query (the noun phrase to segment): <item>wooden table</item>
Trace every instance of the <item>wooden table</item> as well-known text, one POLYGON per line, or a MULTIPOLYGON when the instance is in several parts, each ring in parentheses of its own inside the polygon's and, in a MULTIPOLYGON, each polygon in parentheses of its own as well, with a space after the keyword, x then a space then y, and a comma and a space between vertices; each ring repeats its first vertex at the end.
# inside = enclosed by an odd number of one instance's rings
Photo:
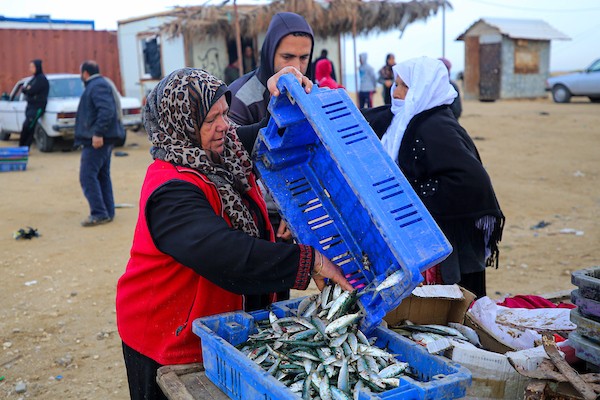
POLYGON ((189 364, 166 366, 159 368, 157 374, 157 382, 165 395, 170 400, 197 400, 201 399, 218 400, 227 400, 230 398, 226 395, 206 377, 202 363, 195 363, 189 364))

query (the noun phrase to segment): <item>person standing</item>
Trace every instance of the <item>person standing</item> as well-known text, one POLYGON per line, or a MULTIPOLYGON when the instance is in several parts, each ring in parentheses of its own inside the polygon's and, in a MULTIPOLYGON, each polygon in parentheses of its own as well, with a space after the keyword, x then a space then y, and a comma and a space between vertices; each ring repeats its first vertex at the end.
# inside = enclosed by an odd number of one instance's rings
POLYGON ((281 12, 273 16, 268 29, 261 49, 260 66, 252 71, 235 80, 229 87, 232 93, 232 98, 230 110, 230 118, 239 125, 248 125, 259 122, 267 115, 267 108, 270 96, 266 86, 267 80, 285 66, 293 66, 312 80, 312 76, 308 76, 310 63, 312 56, 314 39, 312 29, 303 17, 297 14, 289 12, 281 12))
POLYGON ((240 74, 239 73, 239 61, 240 60, 236 59, 233 61, 225 68, 224 73, 224 82, 228 85, 229 85, 234 81, 239 78, 240 74))
POLYGON ((342 85, 338 84, 332 76, 331 63, 326 59, 321 59, 316 63, 315 72, 315 79, 317 84, 321 87, 326 87, 332 89, 344 88, 342 85))
POLYGON ((443 261, 425 272, 427 283, 448 284, 458 284, 472 292, 479 298, 486 295, 485 271, 488 266, 498 267, 499 245, 502 235, 505 219, 498 202, 490 177, 484 167, 475 144, 466 131, 457 121, 449 107, 457 94, 449 82, 447 70, 441 61, 426 56, 405 61, 393 67, 395 81, 391 90, 393 97, 392 105, 361 111, 379 137, 386 152, 398 165, 452 246, 453 252, 443 261))
POLYGON ((333 62, 329 59, 328 58, 328 50, 326 49, 322 49, 321 52, 320 56, 314 61, 312 65, 312 69, 316 76, 316 69, 317 63, 321 60, 326 60, 330 63, 331 67, 331 78, 337 82, 337 79, 333 62))
POLYGON ((124 137, 125 132, 120 120, 120 97, 114 88, 100 73, 98 64, 94 61, 88 60, 81 65, 81 77, 84 82, 85 89, 80 99, 76 116, 75 137, 75 146, 82 146, 79 177, 81 186, 90 208, 90 215, 80 224, 85 227, 89 227, 107 223, 113 220, 115 212, 112 184, 110 174, 111 153, 115 143, 124 137))
POLYGON ((391 87, 394 81, 394 74, 392 68, 395 64, 395 58, 394 54, 390 53, 386 57, 386 62, 384 66, 379 70, 378 82, 382 84, 382 93, 384 104, 388 105, 392 103, 391 87))
POLYGON ((252 47, 248 45, 244 47, 243 58, 243 70, 244 74, 248 73, 256 68, 256 61, 254 55, 254 51, 252 47))
POLYGON ((27 103, 25 114, 25 120, 23 124, 22 131, 19 140, 19 146, 25 146, 30 147, 32 143, 36 124, 40 117, 44 114, 47 102, 49 91, 49 83, 42 69, 42 60, 36 59, 30 63, 29 68, 33 78, 26 83, 22 90, 25 95, 27 103))
POLYGON ((456 91, 458 95, 456 97, 450 106, 450 108, 457 120, 458 120, 462 113, 462 105, 460 93, 459 88, 456 82, 452 80, 450 75, 452 63, 447 59, 442 57, 438 59, 443 62, 447 69, 449 77, 449 81, 452 86, 456 91))
POLYGON ((367 59, 367 53, 360 53, 359 58, 360 63, 359 70, 359 88, 358 92, 359 96, 359 108, 369 108, 373 107, 372 100, 372 96, 376 89, 377 81, 373 67, 368 64, 367 59))

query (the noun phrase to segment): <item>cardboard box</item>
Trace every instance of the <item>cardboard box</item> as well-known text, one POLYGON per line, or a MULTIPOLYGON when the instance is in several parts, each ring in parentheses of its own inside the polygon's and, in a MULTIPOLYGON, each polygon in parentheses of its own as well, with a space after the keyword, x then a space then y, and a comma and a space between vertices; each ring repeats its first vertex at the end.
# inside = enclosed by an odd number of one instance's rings
POLYGON ((475 330, 479 337, 480 341, 482 345, 485 349, 493 352, 502 354, 516 350, 515 348, 505 343, 499 338, 491 332, 486 329, 478 324, 472 317, 472 316, 467 313, 465 314, 464 325, 465 325, 475 330))
POLYGON ((445 325, 449 322, 463 323, 466 312, 476 296, 467 290, 456 285, 425 285, 416 288, 411 295, 402 300, 401 304, 395 309, 389 312, 384 319, 390 325, 395 325, 403 321, 408 320, 416 324, 434 324, 445 325))
POLYGON ((519 374, 510 364, 506 355, 480 349, 471 346, 458 344, 454 347, 450 356, 451 359, 470 370, 472 374, 472 384, 467 390, 465 399, 495 400, 500 399, 512 400, 523 398, 529 379, 519 374))

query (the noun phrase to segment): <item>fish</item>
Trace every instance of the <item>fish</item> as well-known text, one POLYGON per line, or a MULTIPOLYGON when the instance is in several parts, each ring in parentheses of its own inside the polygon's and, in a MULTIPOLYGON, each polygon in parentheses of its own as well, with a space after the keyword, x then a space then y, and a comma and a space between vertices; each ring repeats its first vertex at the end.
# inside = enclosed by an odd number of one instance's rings
POLYGON ((375 293, 377 293, 381 291, 396 285, 400 283, 404 277, 404 273, 402 270, 398 270, 393 273, 384 279, 375 289, 375 293))

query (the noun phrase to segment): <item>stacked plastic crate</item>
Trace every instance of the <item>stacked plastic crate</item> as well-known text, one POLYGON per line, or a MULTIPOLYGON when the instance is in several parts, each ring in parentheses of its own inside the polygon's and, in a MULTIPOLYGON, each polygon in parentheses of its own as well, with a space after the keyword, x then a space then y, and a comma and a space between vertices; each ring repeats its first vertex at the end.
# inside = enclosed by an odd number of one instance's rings
MULTIPOLYGON (((386 313, 395 308, 422 280, 421 272, 443 260, 451 251, 451 247, 435 222, 395 163, 386 154, 379 140, 344 90, 315 89, 309 95, 292 76, 283 76, 279 82, 280 96, 271 100, 269 107, 272 117, 268 126, 262 130, 255 146, 254 158, 256 167, 298 242, 311 245, 341 267, 352 285, 362 294, 359 301, 363 314, 360 329, 413 367, 417 378, 402 378, 401 386, 369 398, 404 399, 447 399, 463 397, 472 376, 467 369, 446 359, 430 355, 424 348, 379 325, 386 313), (377 292, 373 289, 392 274, 399 278, 397 285, 377 292)), ((201 339, 206 375, 231 398, 293 399, 297 397, 282 384, 233 347, 244 342, 257 330, 257 323, 268 318, 268 310, 248 314, 242 311, 197 319, 192 329, 201 339)), ((273 304, 271 308, 279 318, 294 315, 301 298, 273 304)))
POLYGON ((576 351, 576 355, 581 359, 587 361, 591 366, 593 370, 600 371, 600 266, 581 270, 572 273, 572 283, 579 288, 574 290, 571 295, 571 300, 577 307, 571 311, 571 321, 577 325, 577 329, 569 335, 569 340, 576 351))
POLYGON ((8 147, 0 148, 0 172, 17 171, 21 171, 25 170, 27 165, 28 159, 29 149, 26 145, 22 147, 8 147))

